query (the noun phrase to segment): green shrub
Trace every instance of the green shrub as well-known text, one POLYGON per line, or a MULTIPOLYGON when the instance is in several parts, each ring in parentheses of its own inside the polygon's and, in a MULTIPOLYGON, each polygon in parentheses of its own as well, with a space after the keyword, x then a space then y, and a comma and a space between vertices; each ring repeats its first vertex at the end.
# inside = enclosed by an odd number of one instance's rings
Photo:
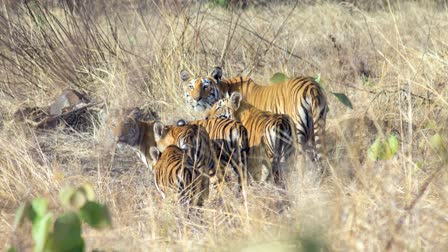
MULTIPOLYGON (((39 252, 44 251, 49 252, 80 251, 84 251, 85 244, 82 235, 82 222, 86 223, 90 226, 97 229, 107 228, 111 226, 111 219, 108 208, 106 206, 95 201, 95 195, 93 189, 90 185, 84 185, 78 188, 68 187, 62 189, 59 196, 62 206, 67 210, 54 220, 53 214, 47 210, 48 203, 45 198, 35 198, 30 202, 26 202, 21 205, 17 211, 14 224, 17 229, 26 219, 32 222, 32 238, 34 241, 34 251, 39 252)), ((7 251, 16 251, 13 247, 7 251)))

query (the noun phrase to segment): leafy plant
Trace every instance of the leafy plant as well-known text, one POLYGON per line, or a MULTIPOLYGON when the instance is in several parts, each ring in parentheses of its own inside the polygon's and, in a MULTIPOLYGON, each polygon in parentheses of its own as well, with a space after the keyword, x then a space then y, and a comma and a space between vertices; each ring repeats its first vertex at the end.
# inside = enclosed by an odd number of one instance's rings
MULTIPOLYGON (((353 106, 350 100, 347 96, 347 95, 343 93, 339 93, 329 92, 332 94, 343 104, 347 107, 351 109, 353 109, 353 106)), ((319 86, 325 89, 321 80, 321 77, 320 72, 314 80, 319 84, 319 86)))
POLYGON ((398 149, 398 138, 394 135, 390 135, 385 138, 381 137, 377 137, 377 138, 374 143, 370 146, 367 153, 369 158, 374 161, 381 160, 389 160, 394 156, 398 149))
POLYGON ((213 0, 209 2, 211 5, 212 6, 218 6, 220 7, 227 8, 229 4, 229 0, 213 0))
MULTIPOLYGON (((39 252, 44 251, 48 252, 63 251, 84 251, 85 244, 82 235, 82 222, 86 223, 93 228, 100 229, 111 226, 111 219, 108 208, 106 206, 95 201, 95 195, 93 189, 90 185, 84 185, 78 188, 68 187, 61 190, 59 197, 62 205, 67 211, 53 221, 53 214, 47 210, 48 205, 47 200, 43 198, 35 198, 30 202, 26 202, 21 205, 16 213, 14 224, 17 229, 27 218, 32 224, 32 237, 35 244, 34 251, 39 252)), ((15 251, 14 247, 7 251, 15 251)))
POLYGON ((279 73, 275 73, 270 79, 270 82, 275 84, 280 83, 282 83, 288 80, 289 79, 285 74, 278 72, 279 73))
POLYGON ((351 102, 347 96, 343 93, 335 93, 331 92, 331 94, 332 94, 343 104, 347 107, 351 109, 353 109, 352 103, 351 102))
POLYGON ((433 150, 437 152, 440 157, 444 160, 448 160, 448 149, 445 143, 445 141, 443 137, 438 133, 437 133, 431 137, 430 140, 430 144, 433 150))

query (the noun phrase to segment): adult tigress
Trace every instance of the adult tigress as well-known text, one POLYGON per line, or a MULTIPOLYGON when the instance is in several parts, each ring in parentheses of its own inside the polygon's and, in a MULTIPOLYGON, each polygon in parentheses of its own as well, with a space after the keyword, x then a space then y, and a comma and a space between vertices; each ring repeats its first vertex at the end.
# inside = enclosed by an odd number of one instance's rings
MULTIPOLYGON (((243 181, 247 178, 246 174, 247 170, 247 154, 249 150, 249 143, 247 130, 241 123, 234 120, 217 118, 215 119, 199 120, 187 122, 188 124, 202 126, 207 132, 213 145, 217 157, 220 163, 220 171, 222 177, 227 165, 230 165, 238 176, 239 185, 242 186, 243 181)), ((183 126, 187 124, 184 120, 179 120, 177 123, 178 126, 183 126)))
POLYGON ((207 111, 207 117, 212 118, 225 118, 237 120, 241 122, 246 127, 249 134, 249 145, 251 149, 255 148, 260 145, 263 146, 272 165, 272 172, 273 178, 276 183, 284 183, 283 169, 280 164, 289 164, 292 160, 296 144, 294 124, 289 116, 261 110, 246 102, 242 101, 243 97, 239 92, 235 92, 228 98, 222 99, 215 103, 211 109, 207 111))
POLYGON ((171 189, 177 191, 180 195, 180 200, 188 202, 194 205, 202 206, 204 201, 208 197, 209 191, 209 178, 201 172, 199 164, 193 160, 181 149, 175 145, 169 145, 162 153, 155 147, 150 147, 150 154, 153 161, 152 169, 157 189, 161 194, 164 199, 167 191, 171 189))
POLYGON ((327 111, 327 100, 323 90, 311 77, 299 77, 288 80, 282 83, 264 86, 256 84, 251 78, 245 77, 237 77, 230 79, 222 79, 222 69, 216 66, 210 75, 211 76, 191 78, 186 70, 182 70, 180 74, 182 79, 187 103, 195 110, 200 111, 211 108, 216 101, 235 92, 240 92, 246 101, 259 109, 280 114, 285 114, 291 117, 295 124, 298 136, 298 140, 304 149, 311 149, 312 160, 320 160, 321 156, 322 139, 324 135, 327 111))

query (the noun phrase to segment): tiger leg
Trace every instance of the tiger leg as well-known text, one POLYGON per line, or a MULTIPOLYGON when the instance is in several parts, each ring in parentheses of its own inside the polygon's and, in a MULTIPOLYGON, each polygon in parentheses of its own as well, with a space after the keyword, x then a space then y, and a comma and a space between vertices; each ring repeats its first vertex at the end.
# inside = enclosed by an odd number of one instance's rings
POLYGON ((323 156, 323 140, 325 129, 325 123, 323 120, 319 120, 315 125, 314 130, 314 144, 315 154, 314 159, 317 161, 321 161, 321 160, 323 156))
POLYGON ((243 185, 246 181, 247 177, 247 158, 246 151, 239 150, 241 149, 239 148, 234 148, 232 155, 231 153, 230 163, 233 170, 236 174, 238 179, 239 191, 241 191, 243 185))
POLYGON ((193 204, 194 205, 199 206, 203 206, 204 200, 208 199, 209 193, 209 187, 210 179, 208 175, 209 174, 204 174, 201 170, 198 175, 194 180, 192 184, 189 192, 191 196, 193 204))

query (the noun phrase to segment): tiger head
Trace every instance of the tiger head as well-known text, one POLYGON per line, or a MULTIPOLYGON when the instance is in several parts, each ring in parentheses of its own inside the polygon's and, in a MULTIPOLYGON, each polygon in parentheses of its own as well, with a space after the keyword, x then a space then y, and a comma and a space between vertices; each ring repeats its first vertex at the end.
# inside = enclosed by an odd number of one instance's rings
POLYGON ((215 103, 210 110, 207 111, 206 115, 206 119, 211 118, 220 118, 231 119, 235 120, 236 111, 239 109, 241 103, 242 97, 242 95, 238 92, 233 92, 230 97, 222 99, 215 103))
POLYGON ((193 143, 200 138, 203 141, 209 141, 207 133, 205 133, 206 137, 205 139, 203 133, 200 129, 198 125, 192 125, 188 124, 179 126, 173 125, 164 125, 161 121, 155 122, 153 127, 154 133, 154 138, 157 146, 159 150, 163 152, 169 145, 177 145, 181 149, 185 151, 191 150, 193 152, 189 153, 192 157, 195 155, 193 147, 193 143))
POLYGON ((164 125, 161 121, 156 121, 153 126, 154 138, 156 142, 158 148, 162 153, 166 147, 174 143, 175 143, 175 141, 174 137, 170 132, 173 126, 164 125))
MULTIPOLYGON (((166 156, 170 156, 168 155, 175 156, 181 156, 185 153, 180 148, 175 145, 168 145, 163 152, 159 150, 159 148, 155 146, 150 147, 149 153, 152 161, 152 167, 156 170, 157 162, 160 160, 166 159, 166 156)), ((161 168, 167 169, 167 167, 163 167, 161 168)), ((161 164, 162 166, 168 164, 161 164)))
POLYGON ((220 91, 218 87, 218 84, 221 79, 222 75, 222 70, 220 67, 216 67, 209 76, 203 77, 191 77, 189 73, 185 70, 181 70, 180 75, 182 80, 185 96, 186 102, 190 105, 193 110, 198 111, 203 111, 212 107, 215 102, 219 100, 222 96, 220 91))
POLYGON ((133 146, 137 146, 140 136, 140 130, 141 132, 140 126, 138 122, 142 115, 141 110, 137 107, 133 108, 119 110, 116 115, 111 116, 108 124, 110 125, 111 131, 113 138, 116 143, 122 143, 127 144, 133 146))

